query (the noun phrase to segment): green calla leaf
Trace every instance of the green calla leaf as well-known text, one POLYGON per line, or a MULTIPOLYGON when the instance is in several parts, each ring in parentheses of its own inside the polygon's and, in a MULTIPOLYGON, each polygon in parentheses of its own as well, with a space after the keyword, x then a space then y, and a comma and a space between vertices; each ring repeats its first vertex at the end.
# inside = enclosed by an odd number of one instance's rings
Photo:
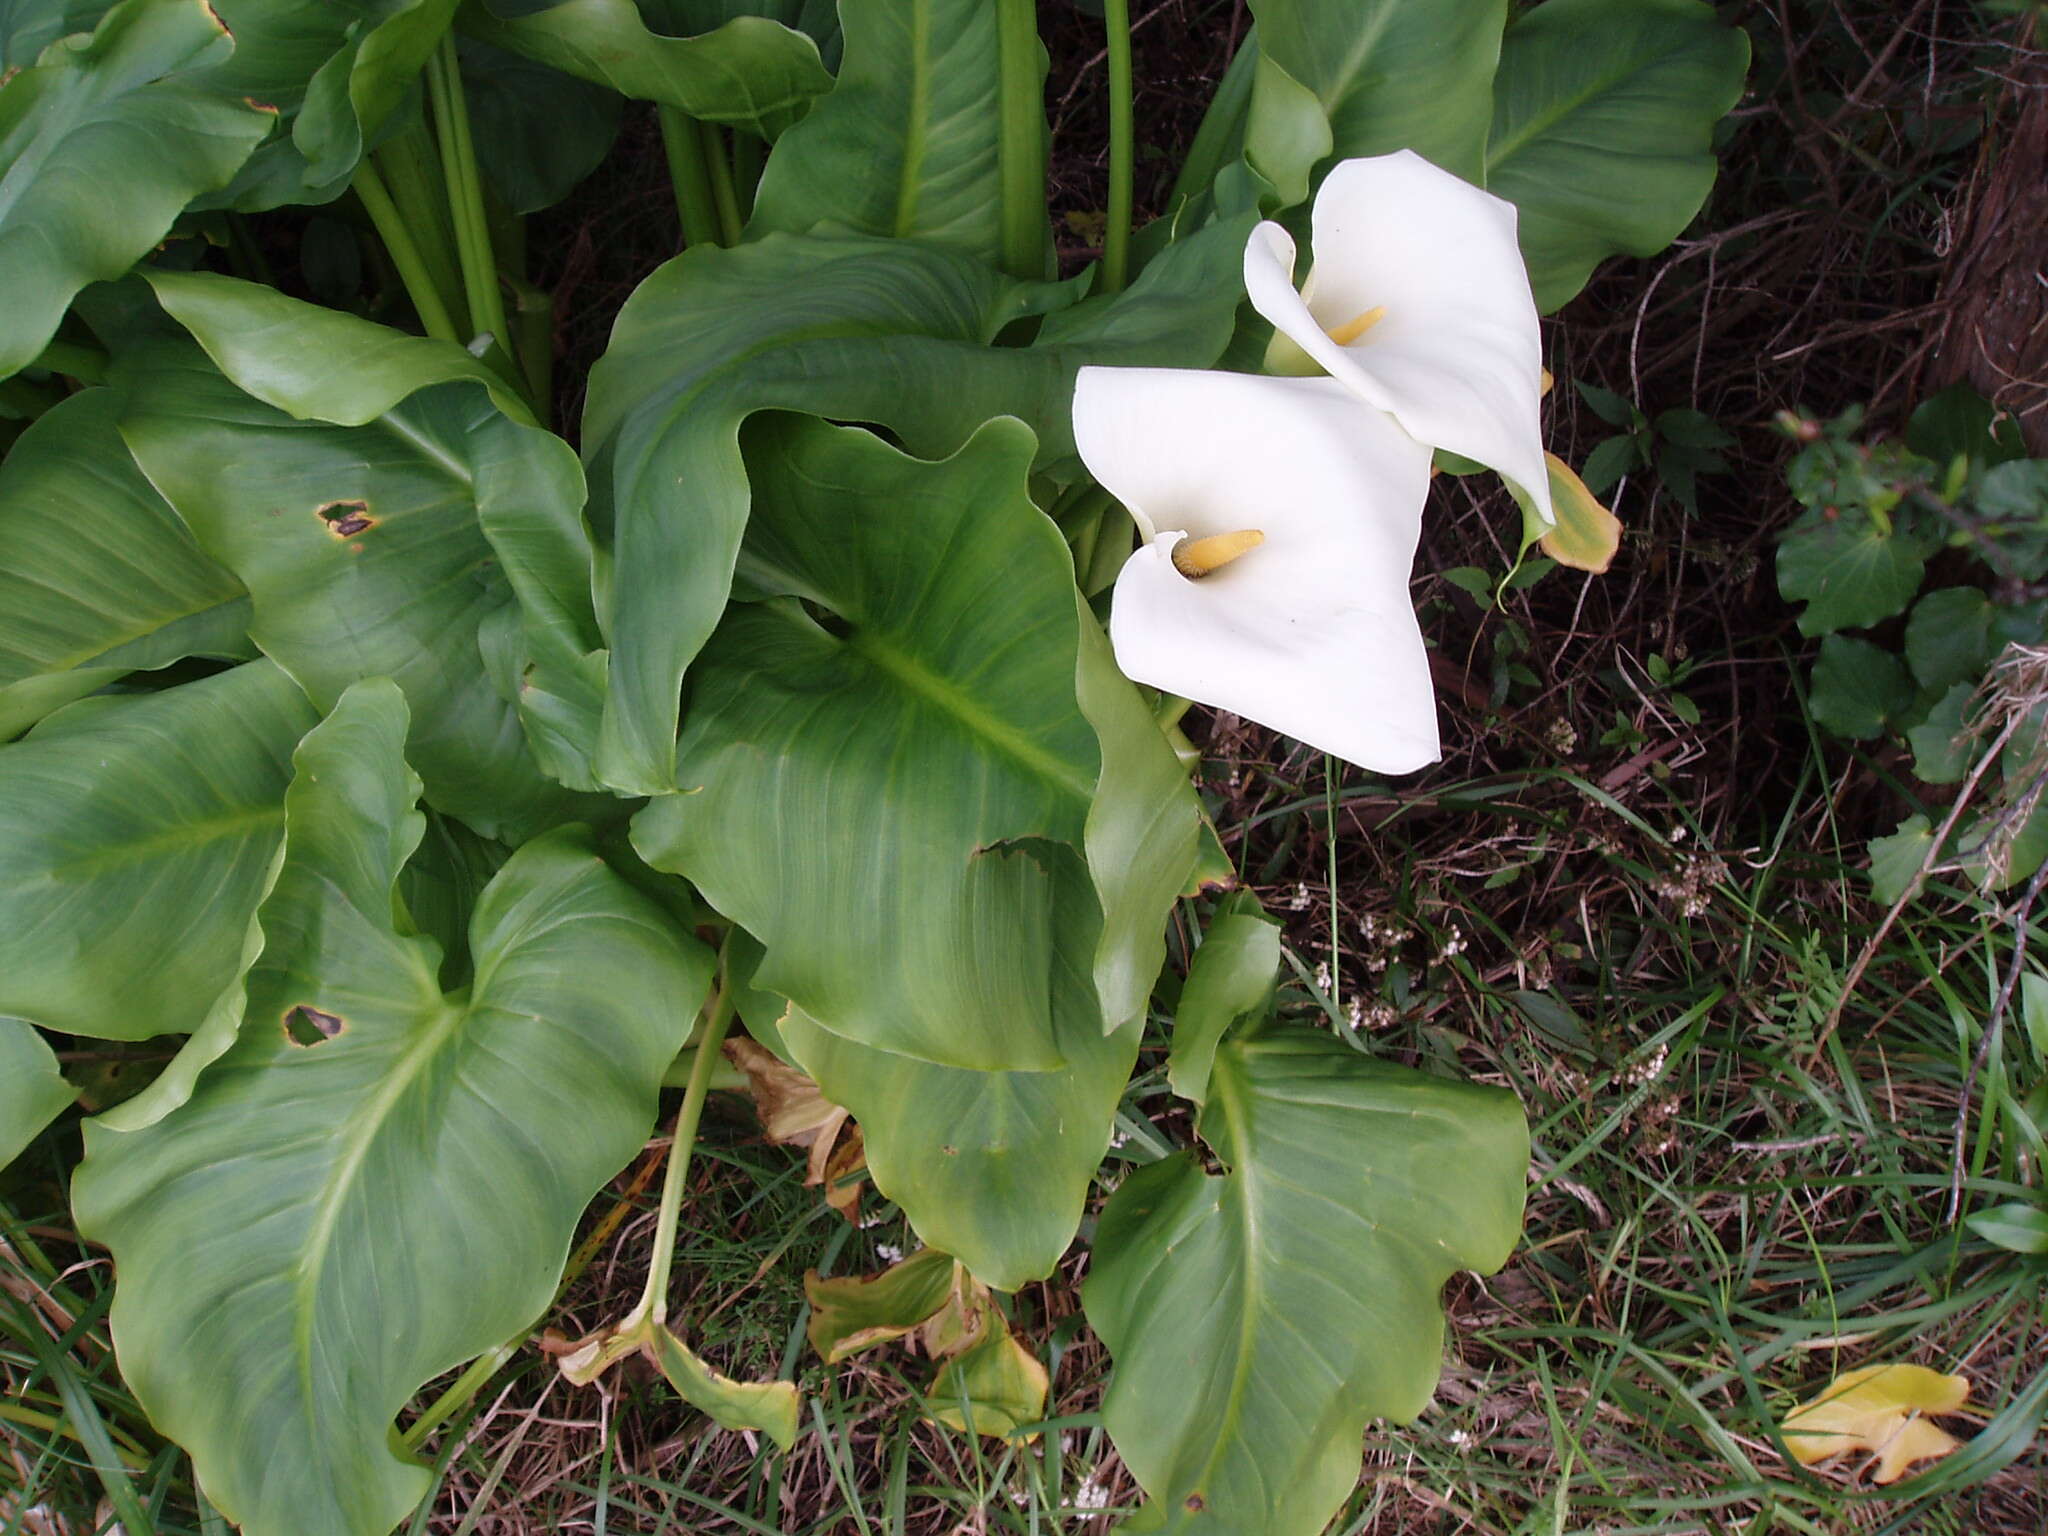
POLYGON ((0 308, 0 379, 31 363, 52 337, 74 294, 91 282, 119 277, 157 244, 189 201, 226 185, 274 123, 274 111, 210 89, 203 74, 232 51, 232 40, 203 0, 121 0, 90 33, 62 38, 0 91, 0 269, 7 273, 7 300, 0 308))
POLYGON ((847 53, 832 93, 776 144, 762 178, 748 232, 801 232, 828 221, 879 236, 920 239, 964 249, 995 263, 1002 252, 1002 206, 998 144, 1001 122, 997 8, 980 0, 848 0, 841 11, 847 53))
POLYGON ((671 788, 681 675, 725 610, 750 498, 737 440, 740 421, 756 410, 781 409, 886 426, 910 452, 943 458, 993 415, 1018 415, 1038 433, 1040 471, 1078 475, 1069 422, 1073 375, 1083 363, 1204 367, 1222 352, 1235 320, 1247 220, 1213 226, 1170 247, 1121 295, 1077 304, 1047 321, 1033 347, 989 347, 985 342, 1025 311, 1072 297, 1058 289, 1013 283, 966 254, 924 244, 851 235, 772 235, 733 250, 701 246, 664 265, 645 281, 620 313, 610 349, 593 371, 583 437, 591 474, 592 524, 603 536, 598 575, 601 615, 610 644, 609 694, 597 761, 605 781, 624 794, 661 794, 671 788))
POLYGON ((1493 1270, 1506 1261, 1520 1232, 1528 1128, 1512 1095, 1373 1062, 1327 1035, 1284 1029, 1225 1041, 1217 1050, 1200 1132, 1229 1171, 1210 1175, 1192 1154, 1181 1153, 1130 1174, 1103 1211, 1083 1298, 1089 1319, 1116 1359, 1102 1415, 1124 1461, 1151 1498, 1151 1528, 1168 1531, 1256 1531, 1271 1536, 1316 1536, 1357 1482, 1364 1424, 1375 1416, 1407 1421, 1424 1408, 1439 1374, 1443 1327, 1438 1290, 1457 1269, 1493 1270))
POLYGON ((515 602, 479 520, 479 504, 496 480, 498 495, 527 496, 539 478, 519 428, 496 412, 484 392, 459 384, 429 386, 362 428, 296 420, 222 379, 196 347, 176 343, 141 351, 121 367, 127 401, 120 428, 136 459, 208 553, 238 575, 251 594, 250 636, 322 707, 363 677, 390 676, 404 688, 414 713, 410 752, 433 804, 484 833, 513 842, 577 813, 569 794, 544 776, 528 747, 517 709, 493 684, 477 641, 478 627, 515 602))
POLYGON ((1810 703, 1814 718, 1827 729, 1847 739, 1874 739, 1913 707, 1915 694, 1912 680, 1900 658, 1888 650, 1856 637, 1834 634, 1824 638, 1813 672, 1810 703))
POLYGON ((112 0, 0 0, 0 72, 33 66, 44 49, 61 37, 91 32, 111 7, 112 0))
POLYGON ((1210 923, 1193 960, 1176 1009, 1168 1073, 1173 1092, 1197 1104, 1205 1102, 1215 1051, 1229 1027, 1244 1019, 1257 1024, 1269 1010, 1281 957, 1281 930, 1249 893, 1227 898, 1210 923))
POLYGON ((20 1019, 0 1017, 0 1169, 13 1161, 40 1132, 73 1102, 76 1092, 64 1078, 54 1051, 33 1027, 20 1019))
POLYGON ((1518 233, 1540 313, 1553 312, 1581 290, 1597 263, 1614 254, 1653 255, 1674 240, 1700 208, 1716 176, 1711 147, 1714 126, 1740 97, 1750 56, 1746 35, 1718 21, 1713 7, 1695 0, 1548 0, 1519 17, 1502 44, 1482 184, 1520 210, 1518 233))
POLYGON ((279 838, 290 753, 318 715, 283 671, 263 660, 156 694, 83 701, 49 717, 30 738, 0 750, 0 1011, 74 1034, 131 1040, 195 1029, 234 972, 239 948, 279 838))
POLYGON ((8 552, 0 573, 0 739, 16 735, 44 715, 133 671, 158 668, 191 655, 241 659, 255 654, 246 637, 250 608, 239 580, 204 553, 135 464, 116 428, 118 409, 113 391, 93 388, 62 402, 28 428, 0 466, 0 543, 8 552))
POLYGON ((209 273, 148 269, 142 274, 164 311, 191 333, 222 373, 249 394, 293 416, 353 426, 371 423, 412 393, 434 384, 468 381, 486 389, 499 412, 527 426, 534 423, 529 409, 488 365, 453 343, 411 335, 335 310, 293 299, 267 286, 209 273))
POLYGON ((474 145, 480 169, 513 213, 533 213, 561 201, 602 161, 614 142, 621 118, 621 101, 613 91, 486 44, 465 38, 459 47, 466 98, 474 129, 474 145))
POLYGON ((422 827, 401 753, 408 725, 399 687, 381 678, 352 687, 298 752, 283 867, 258 916, 263 948, 247 977, 243 1025, 226 1053, 201 1071, 186 1103, 138 1131, 93 1126, 73 1194, 80 1226, 113 1249, 120 1278, 111 1320, 124 1377, 160 1428, 189 1450, 210 1501, 252 1536, 351 1536, 387 1530, 426 1494, 432 1474, 391 1452, 390 1421, 422 1382, 512 1335, 547 1304, 584 1202, 639 1149, 652 1121, 658 1084, 709 984, 710 956, 603 864, 582 832, 562 828, 520 848, 482 895, 470 930, 475 986, 444 995, 436 945, 409 933, 392 893, 422 827), (194 1243, 203 1231, 232 1232, 233 1241, 194 1243))
POLYGON ((162 307, 197 339, 220 370, 242 390, 292 416, 352 427, 377 424, 411 395, 435 385, 461 385, 487 396, 502 422, 473 412, 477 425, 459 454, 474 479, 473 507, 478 525, 518 603, 518 613, 500 607, 477 638, 500 695, 515 700, 535 754, 548 774, 573 790, 598 788, 590 758, 603 703, 605 663, 591 588, 593 552, 583 516, 584 482, 576 456, 559 438, 533 424, 525 406, 487 365, 451 343, 410 336, 362 319, 290 298, 266 287, 210 274, 148 273, 162 307))
POLYGON ((1116 1109, 1136 1059, 1142 1028, 1135 1021, 1110 1037, 1081 1027, 1059 1038, 1068 1065, 1052 1072, 988 1072, 939 1066, 867 1047, 832 1034, 792 1007, 781 1019, 782 1038, 797 1061, 833 1102, 847 1106, 861 1126, 869 1171, 877 1189, 903 1209, 921 1240, 958 1256, 979 1280, 997 1289, 1014 1290, 1050 1274, 1072 1242, 1083 1215, 1093 1175, 1107 1149, 1116 1109))
POLYGON ((1259 52, 1246 131, 1246 159, 1278 189, 1285 206, 1308 198, 1312 171, 1327 159, 1378 155, 1409 147, 1445 169, 1478 181, 1492 103, 1489 89, 1500 54, 1507 0, 1437 0, 1422 6, 1407 0, 1361 0, 1339 5, 1317 0, 1252 0, 1259 52))
POLYGON ((767 947, 754 984, 789 998, 823 1027, 865 1045, 943 1065, 988 1070, 1043 1070, 1061 1065, 1063 1033, 1114 1030, 1139 1011, 1163 956, 1159 930, 1196 857, 1199 811, 1133 689, 1116 677, 1077 602, 1064 543, 1023 492, 1035 440, 1018 422, 991 422, 951 459, 934 464, 901 454, 869 433, 778 415, 749 429, 757 503, 740 569, 755 602, 737 605, 693 670, 692 706, 679 752, 679 794, 660 799, 636 820, 635 844, 651 864, 680 873, 767 947), (1086 675, 1093 711, 1079 697, 1084 653, 1095 662, 1086 675), (823 626, 803 604, 831 612, 823 626))
POLYGON ((493 6, 489 0, 466 0, 459 23, 468 36, 635 98, 659 102, 703 121, 741 126, 772 140, 833 84, 811 37, 762 16, 737 16, 711 32, 689 37, 666 37, 649 30, 633 0, 566 0, 538 9, 493 6))

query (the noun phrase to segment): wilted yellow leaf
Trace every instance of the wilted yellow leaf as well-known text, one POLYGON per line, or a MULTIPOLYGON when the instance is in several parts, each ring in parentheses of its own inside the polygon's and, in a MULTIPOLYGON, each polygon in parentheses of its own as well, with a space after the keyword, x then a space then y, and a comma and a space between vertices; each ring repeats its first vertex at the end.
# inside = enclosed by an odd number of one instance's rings
POLYGON ((960 1263, 937 1250, 923 1249, 878 1275, 822 1278, 813 1270, 805 1280, 813 1310, 808 1332, 812 1345, 829 1362, 834 1363, 889 1339, 901 1338, 942 1363, 926 1403, 928 1417, 963 1431, 971 1418, 976 1432, 1009 1438, 1019 1426, 1043 1418, 1049 1381, 1045 1367, 1013 1335, 991 1292, 960 1263))
POLYGON ((826 1099, 813 1079, 787 1065, 750 1038, 732 1037, 723 1046, 727 1058, 746 1075, 764 1130, 772 1143, 808 1148, 806 1185, 823 1187, 827 1203, 856 1224, 862 1181, 852 1176, 865 1166, 863 1137, 857 1125, 851 1123, 848 1111, 826 1099))
POLYGON ((914 1332, 950 1305, 961 1283, 962 1268, 947 1254, 926 1247, 875 1275, 854 1275, 823 1278, 815 1270, 806 1275, 805 1290, 813 1309, 807 1332, 812 1345, 827 1362, 836 1363, 880 1343, 914 1332))
POLYGON ((1920 1414, 1954 1413, 1966 1402, 1971 1386, 1966 1378, 1908 1364, 1865 1366, 1842 1374, 1827 1389, 1789 1413, 1782 1427, 1787 1446, 1800 1463, 1810 1465, 1844 1453, 1867 1450, 1877 1454, 1873 1481, 1884 1484, 1897 1480, 1914 1463, 1947 1455, 1961 1443, 1920 1414))
POLYGON ((1563 565, 1595 574, 1606 572, 1618 547, 1622 528, 1617 518, 1593 496, 1579 476, 1554 454, 1545 454, 1556 524, 1538 540, 1544 552, 1563 565))
POLYGON ((931 1419, 966 1432, 971 1421, 975 1433, 1011 1439, 1019 1426, 1043 1418, 1050 1379, 1044 1365, 1011 1334, 1002 1315, 983 1290, 979 1299, 978 1311, 933 1382, 925 1407, 931 1419))

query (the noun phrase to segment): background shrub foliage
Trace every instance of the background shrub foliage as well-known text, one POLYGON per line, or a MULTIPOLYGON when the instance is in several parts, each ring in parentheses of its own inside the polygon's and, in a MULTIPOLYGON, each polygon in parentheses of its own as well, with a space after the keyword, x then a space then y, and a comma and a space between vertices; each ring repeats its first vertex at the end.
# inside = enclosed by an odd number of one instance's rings
MULTIPOLYGON (((1245 237, 1261 217, 1301 232, 1321 176, 1338 160, 1408 148, 1511 201, 1539 308, 1573 300, 1610 256, 1653 257, 1698 211, 1751 58, 1746 33, 1697 0, 1256 0, 1210 40, 1218 77, 1193 110, 1130 120, 1130 25, 1011 0, 49 0, 0 7, 0 1154, 11 1157, 1 1528, 376 1533, 437 1520, 450 1480, 475 1475, 465 1529, 554 1529, 566 1516, 511 1476, 525 1431, 478 1461, 499 1379, 608 1403, 682 1399, 695 1451, 634 1481, 608 1431, 577 1478, 599 1528, 819 1529, 1129 1504, 1139 1529, 1311 1533, 1360 1505, 1361 1434, 1421 1413, 1445 1363, 1441 1290, 1506 1262, 1522 1232, 1532 1107, 1553 1070, 1636 1096, 1673 1052, 1697 1053, 1726 985, 1670 978, 1685 996, 1640 1042, 1581 1015, 1628 958, 1552 934, 1538 967, 1481 978, 1421 867, 1382 865, 1347 919, 1336 864, 1346 827, 1379 836, 1403 813, 1381 782, 1296 756, 1265 774, 1273 804, 1233 768, 1191 782, 1176 706, 1118 672, 1101 628, 1130 521, 1084 474, 1069 418, 1083 365, 1252 369, 1270 330, 1243 305, 1245 237), (1532 1076, 1439 1021, 1458 987, 1478 987, 1551 1066, 1532 1076), (857 1382, 909 1380, 880 1485, 855 1461, 857 1382), (1107 179, 1070 214, 1047 104, 1065 131, 1100 120, 1107 179), (632 166, 664 178, 682 253, 660 260, 618 190, 632 166), (715 1091, 750 1092, 768 1136, 808 1151, 808 1167, 703 1127, 715 1091), (951 1473, 913 1486, 912 1436, 948 1436, 951 1473), (51 1257, 53 1243, 103 1244, 92 1290, 51 1257), (583 209, 581 256, 548 251, 551 210, 583 209), (1064 1407, 1063 1363, 1086 1365, 1100 1403, 1064 1407), (736 1266, 693 1302, 675 1275, 736 1266)), ((1854 739, 1902 737, 1920 784, 1983 782, 1975 811, 1917 809, 1876 848, 1882 900, 1903 902, 1946 869, 2023 882, 2038 866, 2033 687, 2000 651, 2039 640, 2039 466, 1978 397, 1944 395, 1899 445, 1788 416, 1811 510, 1776 555, 1784 597, 1825 638, 1812 667, 1812 719, 1854 739)), ((1543 676, 1528 603, 1550 570, 1512 514, 1430 535, 1432 622, 1454 608, 1490 632, 1441 670, 1456 705, 1525 720, 1543 676)), ((1586 478, 1698 520, 1738 441, 1695 401, 1587 378, 1564 325, 1548 361, 1607 425, 1586 478)), ((1622 758, 1589 788, 1621 825, 1673 756, 1649 731, 1702 718, 1692 659, 1654 652, 1601 699, 1641 697, 1600 745, 1622 758)), ((2037 1164, 1979 1133, 1968 1176, 2000 1186, 1971 1233, 2011 1264, 2038 1252, 2037 1164)), ((1504 907, 1575 832, 1506 782, 1433 803, 1534 828, 1482 886, 1504 907)), ((2038 1380, 1938 1472, 1952 1487, 1989 1481, 2025 1449, 2038 1380)), ((1641 880, 1710 906, 1712 863, 1660 838, 1641 880)), ((1535 1115, 1538 1198, 1600 1200, 1535 1115)), ((1483 1501, 1447 1467, 1411 1479, 1426 1509, 1483 1501)), ((1835 1019, 1801 1014, 1792 1050, 1840 1049, 1835 1019)), ((1214 721, 1209 757, 1237 764, 1249 739, 1214 721)))

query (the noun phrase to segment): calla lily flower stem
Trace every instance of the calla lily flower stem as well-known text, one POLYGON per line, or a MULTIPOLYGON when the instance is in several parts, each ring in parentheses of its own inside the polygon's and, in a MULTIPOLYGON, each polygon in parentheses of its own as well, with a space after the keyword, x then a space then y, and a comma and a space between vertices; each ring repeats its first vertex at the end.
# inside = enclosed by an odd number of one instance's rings
POLYGON ((429 58, 426 73, 438 135, 449 210, 453 219, 458 257, 472 322, 478 331, 487 331, 509 355, 511 340, 497 275, 453 34, 445 34, 437 51, 429 58))
POLYGON ((438 153, 422 119, 416 119, 371 153, 378 172, 415 245, 443 305, 464 337, 474 333, 465 309, 462 282, 453 247, 453 231, 440 189, 445 182, 439 169, 438 153))
POLYGON ((657 110, 685 247, 725 244, 699 124, 676 108, 664 105, 657 110))
POLYGON ((743 222, 736 190, 732 165, 726 154, 723 133, 716 125, 699 122, 698 130, 722 238, 723 245, 732 246, 739 244, 743 222))
POLYGON ((51 341, 29 367, 63 374, 83 384, 104 383, 110 360, 105 352, 89 345, 63 341, 51 341))
POLYGON ((442 299, 419 249, 370 159, 365 157, 356 168, 352 184, 388 252, 425 331, 429 336, 461 344, 460 334, 442 299))
POLYGON ((1126 283, 1131 230, 1134 144, 1132 57, 1128 0, 1104 0, 1109 106, 1109 178, 1101 285, 1105 293, 1119 292, 1126 283))
MULTIPOLYGON (((691 1056, 689 1078, 674 1130, 665 1171, 653 1249, 653 1264, 640 1301, 620 1326, 622 1331, 636 1325, 657 1326, 665 1323, 667 1290, 672 1269, 681 1202, 699 1124, 710 1089, 721 1085, 722 1044, 734 1018, 735 1000, 720 967, 721 985, 696 1045, 682 1054, 691 1056)), ((528 1333, 523 1332, 475 1359, 400 1436, 407 1451, 416 1453, 435 1430, 461 1412, 524 1344, 528 1333)), ((573 1280, 581 1265, 575 1259, 561 1281, 563 1289, 573 1280)))
POLYGON ((1045 121, 1035 0, 996 0, 1000 78, 999 166, 1001 197, 1002 265, 1012 276, 1025 279, 1044 278, 1046 253, 1045 121))
POLYGON ((683 1103, 675 1123, 652 1246, 653 1262, 641 1300, 620 1328, 622 1332, 641 1319, 659 1327, 666 1321, 668 1284, 672 1268, 681 1201, 701 1117, 717 1065, 723 1060, 721 1048, 736 1011, 734 995, 721 963, 718 990, 700 1036, 683 1103))

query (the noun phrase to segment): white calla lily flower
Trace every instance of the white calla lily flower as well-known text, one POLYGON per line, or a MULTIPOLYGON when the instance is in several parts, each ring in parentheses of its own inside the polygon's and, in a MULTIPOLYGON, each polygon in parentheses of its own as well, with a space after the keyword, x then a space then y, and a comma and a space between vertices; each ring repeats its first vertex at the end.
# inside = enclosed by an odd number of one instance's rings
POLYGON ((1135 680, 1253 719, 1355 764, 1384 773, 1412 772, 1440 756, 1429 661, 1408 589, 1429 477, 1431 451, 1332 380, 1157 369, 1086 367, 1079 372, 1073 412, 1077 449, 1093 476, 1131 511, 1145 542, 1118 574, 1109 630, 1119 667, 1135 680))
POLYGON ((1541 364, 1537 314, 1517 238, 1514 206, 1404 150, 1385 156, 1346 160, 1330 170, 1317 195, 1311 215, 1312 266, 1298 293, 1294 285, 1295 241, 1271 221, 1256 226, 1244 255, 1244 279, 1251 302, 1279 333, 1267 365, 1276 372, 1302 372, 1309 360, 1371 407, 1390 415, 1416 441, 1486 464, 1508 480, 1546 526, 1555 522, 1540 432, 1541 364))

